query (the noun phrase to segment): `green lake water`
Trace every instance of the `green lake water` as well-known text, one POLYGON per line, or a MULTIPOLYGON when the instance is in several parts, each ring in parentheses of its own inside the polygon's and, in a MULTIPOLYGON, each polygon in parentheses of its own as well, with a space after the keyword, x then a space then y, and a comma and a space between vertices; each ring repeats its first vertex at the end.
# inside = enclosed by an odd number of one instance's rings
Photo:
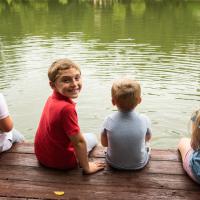
POLYGON ((192 111, 200 106, 200 1, 168 0, 87 0, 10 0, 0 0, 0 92, 4 94, 17 129, 22 132, 29 141, 33 141, 34 136, 46 98, 52 93, 48 84, 47 71, 48 67, 55 59, 67 57, 75 61, 81 66, 84 86, 77 103, 80 124, 82 132, 93 132, 99 136, 104 117, 116 109, 111 103, 110 90, 113 80, 125 76, 135 78, 141 82, 142 90, 142 102, 136 110, 147 115, 151 119, 152 125, 153 138, 151 143, 154 148, 176 148, 179 139, 184 136, 189 136, 188 123, 192 111))

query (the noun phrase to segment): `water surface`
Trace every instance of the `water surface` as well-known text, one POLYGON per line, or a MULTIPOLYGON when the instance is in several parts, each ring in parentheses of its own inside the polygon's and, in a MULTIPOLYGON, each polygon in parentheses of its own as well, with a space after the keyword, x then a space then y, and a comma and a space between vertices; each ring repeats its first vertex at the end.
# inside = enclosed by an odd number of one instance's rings
POLYGON ((48 67, 55 59, 67 57, 78 63, 82 70, 84 87, 78 100, 77 108, 82 132, 93 132, 99 136, 103 118, 117 108, 112 106, 110 99, 110 88, 113 80, 125 76, 133 77, 141 82, 142 88, 142 102, 136 110, 149 116, 152 122, 153 137, 152 146, 158 148, 175 148, 180 137, 188 135, 188 121, 193 110, 199 107, 200 97, 200 2, 196 1, 173 0, 162 0, 158 1, 150 0, 97 1, 59 0, 32 1, 2 0, 0 4, 0 90, 6 97, 10 112, 14 119, 16 128, 22 132, 28 140, 33 141, 34 136, 45 101, 51 93, 48 83, 47 72, 48 67))

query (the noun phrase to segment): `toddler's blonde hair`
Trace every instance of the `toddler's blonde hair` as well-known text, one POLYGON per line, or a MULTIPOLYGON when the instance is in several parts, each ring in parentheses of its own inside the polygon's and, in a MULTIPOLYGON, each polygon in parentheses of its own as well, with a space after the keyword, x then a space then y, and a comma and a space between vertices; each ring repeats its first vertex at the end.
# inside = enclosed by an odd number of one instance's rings
POLYGON ((195 150, 199 149, 200 147, 200 110, 198 110, 193 113, 191 118, 192 122, 192 130, 191 143, 191 147, 195 150))
POLYGON ((126 78, 122 78, 124 79, 116 80, 113 84, 111 90, 112 100, 114 100, 118 108, 122 111, 129 111, 135 108, 139 102, 139 101, 141 97, 141 88, 139 82, 131 79, 126 78))
POLYGON ((52 63, 53 64, 49 67, 48 71, 48 75, 49 81, 54 82, 55 82, 55 81, 60 74, 62 70, 73 68, 74 68, 80 72, 81 75, 81 71, 79 67, 79 66, 69 59, 65 58, 62 59, 59 59, 52 63))

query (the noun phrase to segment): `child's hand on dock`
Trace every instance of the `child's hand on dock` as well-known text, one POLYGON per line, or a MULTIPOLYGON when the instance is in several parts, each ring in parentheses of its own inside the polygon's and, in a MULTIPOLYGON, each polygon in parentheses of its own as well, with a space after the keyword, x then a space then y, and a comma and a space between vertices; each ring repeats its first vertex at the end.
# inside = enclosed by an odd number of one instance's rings
POLYGON ((84 174, 91 174, 103 169, 104 169, 104 168, 106 164, 101 162, 89 162, 89 168, 88 169, 83 171, 84 174))

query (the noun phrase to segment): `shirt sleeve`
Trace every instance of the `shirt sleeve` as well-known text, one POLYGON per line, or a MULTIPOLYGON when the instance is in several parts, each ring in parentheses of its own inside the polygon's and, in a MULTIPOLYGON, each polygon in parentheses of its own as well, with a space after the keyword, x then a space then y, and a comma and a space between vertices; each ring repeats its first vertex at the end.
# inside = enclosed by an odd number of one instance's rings
POLYGON ((145 122, 147 130, 146 134, 148 134, 152 135, 151 126, 151 122, 149 118, 150 117, 145 116, 147 115, 141 114, 142 117, 145 122))
POLYGON ((109 116, 107 116, 104 120, 102 127, 101 133, 105 132, 103 131, 105 130, 110 131, 111 129, 111 120, 109 116))
POLYGON ((3 95, 0 93, 0 119, 3 119, 9 116, 8 108, 6 102, 6 101, 3 95))
POLYGON ((80 132, 80 128, 78 122, 78 118, 77 113, 74 107, 68 107, 63 110, 63 125, 62 123, 65 132, 68 136, 72 136, 78 134, 80 132))

